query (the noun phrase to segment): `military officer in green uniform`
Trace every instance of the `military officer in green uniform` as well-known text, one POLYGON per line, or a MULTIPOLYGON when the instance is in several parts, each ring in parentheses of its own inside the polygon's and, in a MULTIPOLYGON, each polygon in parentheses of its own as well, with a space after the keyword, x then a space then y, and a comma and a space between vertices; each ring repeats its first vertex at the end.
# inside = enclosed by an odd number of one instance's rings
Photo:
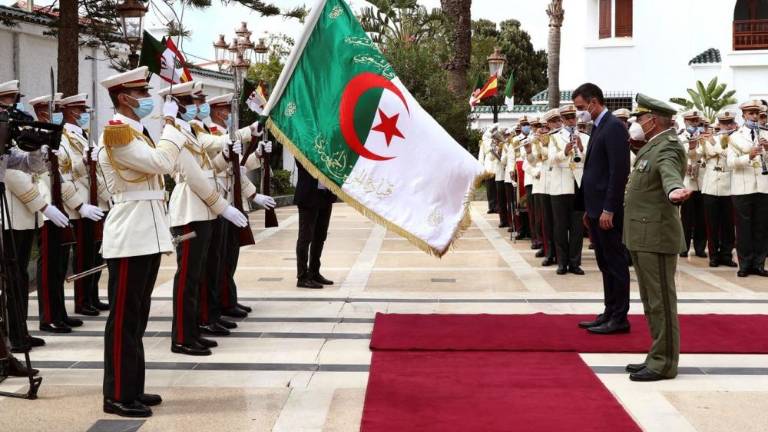
POLYGON ((676 111, 670 105, 638 93, 636 100, 638 105, 634 114, 638 120, 630 126, 630 137, 640 146, 633 148, 637 156, 626 188, 623 238, 633 260, 644 310, 652 339, 652 345, 644 363, 627 365, 627 370, 632 381, 655 381, 674 378, 678 371, 679 349, 679 327, 677 314, 675 276, 678 254, 685 249, 682 226, 678 206, 691 196, 691 191, 684 188, 683 180, 687 163, 687 155, 679 142, 671 119, 676 111))

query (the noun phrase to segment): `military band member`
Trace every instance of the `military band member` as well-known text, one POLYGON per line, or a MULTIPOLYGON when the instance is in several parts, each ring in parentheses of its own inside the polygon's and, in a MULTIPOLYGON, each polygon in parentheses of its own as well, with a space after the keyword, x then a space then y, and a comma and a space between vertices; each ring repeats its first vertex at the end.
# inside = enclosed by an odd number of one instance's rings
POLYGON ((731 110, 725 110, 718 114, 718 123, 723 129, 722 134, 714 135, 707 131, 706 138, 702 143, 703 157, 705 161, 703 177, 701 183, 702 202, 704 207, 707 230, 709 263, 709 267, 717 267, 723 265, 730 267, 738 266, 733 260, 733 252, 735 241, 732 198, 731 197, 731 172, 726 163, 727 153, 731 133, 736 130, 735 112, 731 110))
POLYGON ((529 212, 529 222, 531 229, 532 249, 538 250, 535 256, 539 258, 545 256, 542 232, 541 231, 541 216, 539 212, 539 196, 541 193, 540 176, 541 178, 541 161, 538 157, 534 155, 534 148, 540 147, 539 138, 539 129, 541 125, 539 118, 533 118, 530 122, 530 133, 524 142, 524 154, 520 156, 524 157, 523 168, 526 181, 527 201, 529 212))
POLYGON ((768 132, 759 129, 758 121, 761 101, 752 100, 739 105, 746 124, 730 135, 728 151, 726 160, 727 166, 731 171, 731 192, 736 218, 736 245, 739 269, 737 273, 738 277, 746 277, 751 274, 768 277, 768 273, 765 269, 765 261, 768 250, 768 175, 762 174, 766 159, 766 150, 768 146, 768 132))
MULTIPOLYGON (((70 333, 73 327, 83 326, 82 320, 69 317, 65 308, 64 293, 64 282, 70 253, 71 245, 63 244, 63 230, 72 230, 69 219, 80 216, 77 210, 82 207, 83 202, 72 179, 64 174, 71 173, 71 161, 62 137, 62 146, 54 153, 59 160, 61 180, 61 192, 64 208, 59 210, 67 216, 63 219, 54 213, 52 218, 46 215, 40 231, 38 241, 39 255, 37 265, 37 277, 38 299, 40 321, 39 330, 54 333, 70 333)), ((60 109, 61 93, 57 93, 54 97, 53 111, 49 117, 50 94, 32 99, 28 102, 34 111, 38 121, 62 124, 64 117, 60 109)), ((39 188, 47 203, 51 205, 51 172, 40 174, 39 188)))
POLYGON ((488 156, 490 150, 488 147, 489 140, 492 133, 490 129, 498 128, 498 125, 493 125, 492 127, 485 131, 479 143, 478 156, 478 160, 485 169, 486 173, 492 174, 494 176, 485 180, 486 193, 488 204, 488 214, 496 213, 497 211, 495 173, 495 168, 493 162, 488 156))
POLYGON ((519 222, 516 216, 516 201, 515 192, 516 180, 515 182, 516 174, 515 172, 517 151, 513 146, 517 143, 515 131, 514 127, 506 130, 505 135, 506 141, 502 155, 502 159, 504 163, 504 178, 505 196, 507 204, 507 209, 509 224, 507 231, 512 233, 519 229, 519 222))
POLYGON ((701 121, 701 116, 698 110, 693 109, 682 114, 685 124, 685 130, 678 137, 688 154, 688 163, 684 182, 686 189, 694 191, 693 195, 681 207, 681 215, 687 248, 680 256, 687 257, 691 242, 693 242, 695 256, 704 258, 708 256, 705 252, 706 244, 706 230, 704 212, 700 190, 701 176, 704 172, 701 165, 703 151, 701 147, 703 128, 701 121))
MULTIPOLYGON (((97 266, 96 224, 105 215, 98 202, 88 203, 90 196, 90 184, 86 157, 88 153, 89 141, 84 130, 90 121, 87 103, 87 94, 83 93, 62 99, 60 104, 64 119, 64 129, 62 135, 62 147, 68 154, 69 163, 60 166, 66 180, 73 179, 78 197, 83 203, 75 216, 70 218, 74 225, 75 237, 73 264, 73 273, 79 273, 97 266)), ((100 301, 98 295, 98 274, 78 279, 74 282, 75 294, 75 313, 90 316, 99 315, 99 311, 108 310, 108 305, 100 301)), ((103 177, 97 176, 97 180, 103 178, 97 187, 103 199, 110 200, 103 177)))
POLYGON ((517 137, 519 147, 518 151, 519 155, 516 162, 518 175, 518 191, 517 196, 521 206, 525 211, 520 213, 522 214, 521 222, 522 228, 516 239, 530 238, 532 243, 532 249, 538 249, 538 246, 533 227, 534 213, 532 193, 532 186, 533 180, 529 174, 529 165, 527 159, 526 152, 531 150, 530 146, 525 144, 530 142, 531 132, 531 126, 527 116, 522 116, 519 121, 520 131, 517 137))
POLYGON ((486 153, 484 157, 491 170, 494 175, 495 184, 494 189, 496 194, 495 207, 499 215, 499 228, 505 228, 509 226, 504 184, 504 177, 505 165, 502 159, 502 155, 504 144, 504 132, 497 123, 491 129, 489 134, 484 136, 486 153))
POLYGON ((625 108, 620 108, 614 111, 613 110, 613 115, 623 123, 628 130, 629 127, 629 122, 630 114, 631 114, 629 110, 625 108))
POLYGON ((768 105, 766 105, 765 101, 761 100, 762 103, 760 109, 759 117, 759 121, 758 122, 760 126, 768 126, 768 105))
MULTIPOLYGON (((529 158, 529 162, 537 164, 535 166, 538 170, 538 178, 534 178, 533 189, 533 193, 536 198, 536 211, 543 248, 536 255, 536 257, 543 257, 542 266, 549 266, 555 263, 555 255, 553 234, 552 227, 552 215, 551 200, 548 189, 549 187, 548 178, 550 174, 551 160, 549 159, 550 129, 548 125, 549 117, 554 111, 550 111, 543 116, 539 127, 536 141, 532 148, 532 153, 529 158)), ((553 114, 557 114, 556 109, 553 114)))

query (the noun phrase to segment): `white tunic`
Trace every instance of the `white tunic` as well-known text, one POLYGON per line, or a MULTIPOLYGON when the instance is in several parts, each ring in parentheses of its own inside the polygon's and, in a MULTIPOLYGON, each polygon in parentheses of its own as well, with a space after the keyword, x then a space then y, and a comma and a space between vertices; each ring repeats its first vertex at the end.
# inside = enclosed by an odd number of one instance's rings
MULTIPOLYGON (((726 158, 727 167, 731 169, 731 195, 746 195, 754 193, 768 193, 768 175, 761 175, 761 164, 759 155, 753 159, 750 159, 750 151, 754 146, 751 136, 751 130, 743 126, 731 135, 726 158)), ((764 131, 760 131, 760 137, 768 139, 768 133, 764 131)))

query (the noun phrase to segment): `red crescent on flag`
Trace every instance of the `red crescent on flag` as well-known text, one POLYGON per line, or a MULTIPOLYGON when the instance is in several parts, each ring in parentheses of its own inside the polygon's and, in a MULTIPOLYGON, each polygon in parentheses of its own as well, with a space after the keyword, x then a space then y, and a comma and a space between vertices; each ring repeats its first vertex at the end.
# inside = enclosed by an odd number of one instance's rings
POLYGON ((395 158, 382 156, 372 152, 365 148, 363 144, 360 140, 355 129, 354 120, 355 111, 359 98, 367 91, 371 89, 380 88, 391 91, 402 101, 407 111, 410 113, 408 105, 401 91, 391 81, 380 75, 369 72, 363 72, 349 81, 342 96, 340 104, 340 126, 342 134, 351 150, 364 158, 379 161, 385 161, 395 158))

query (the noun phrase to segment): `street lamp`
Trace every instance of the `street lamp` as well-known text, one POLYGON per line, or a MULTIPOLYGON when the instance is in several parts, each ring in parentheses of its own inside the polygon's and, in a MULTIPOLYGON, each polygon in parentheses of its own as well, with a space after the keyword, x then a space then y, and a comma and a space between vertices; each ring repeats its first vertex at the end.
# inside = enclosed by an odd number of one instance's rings
POLYGON ((128 57, 131 69, 138 67, 139 56, 136 52, 142 41, 143 33, 143 19, 149 7, 144 6, 140 0, 125 0, 116 6, 116 10, 121 24, 123 35, 130 49, 130 53, 128 57))
POLYGON ((255 61, 258 63, 267 63, 267 54, 270 48, 267 46, 264 38, 260 38, 258 44, 254 47, 255 57, 255 61))
MULTIPOLYGON (((493 52, 487 59, 490 75, 501 79, 504 68, 507 62, 505 55, 501 51, 499 47, 495 47, 493 52)), ((494 124, 498 123, 498 117, 500 109, 498 93, 497 95, 493 97, 492 102, 493 122, 494 124)))
POLYGON ((213 43, 214 50, 215 54, 215 59, 217 63, 220 72, 223 68, 223 64, 228 60, 228 45, 223 34, 220 34, 218 40, 213 43))

